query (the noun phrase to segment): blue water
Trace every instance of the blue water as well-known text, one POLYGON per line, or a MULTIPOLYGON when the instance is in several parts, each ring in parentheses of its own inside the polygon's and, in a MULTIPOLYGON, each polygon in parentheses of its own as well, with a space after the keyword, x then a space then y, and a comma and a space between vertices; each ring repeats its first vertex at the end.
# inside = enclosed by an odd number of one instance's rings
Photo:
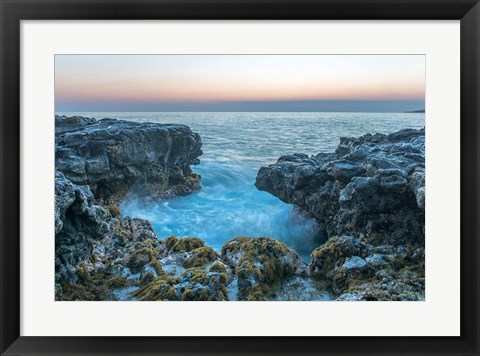
POLYGON ((314 221, 304 216, 293 207, 264 192, 258 191, 254 185, 256 174, 260 166, 274 163, 281 155, 295 153, 315 154, 319 152, 329 152, 335 149, 341 136, 358 136, 367 133, 391 133, 403 128, 421 128, 425 126, 424 113, 109 113, 80 112, 57 114, 89 116, 99 119, 105 117, 137 121, 185 124, 201 135, 204 154, 200 157, 201 163, 192 169, 202 175, 202 190, 185 197, 175 198, 147 207, 134 200, 123 202, 122 215, 147 219, 152 223, 157 236, 162 239, 172 235, 183 237, 192 236, 203 238, 208 245, 219 251, 225 242, 237 236, 248 236, 252 237, 267 236, 277 239, 296 249, 305 260, 309 259, 310 252, 321 244, 323 237, 314 221))

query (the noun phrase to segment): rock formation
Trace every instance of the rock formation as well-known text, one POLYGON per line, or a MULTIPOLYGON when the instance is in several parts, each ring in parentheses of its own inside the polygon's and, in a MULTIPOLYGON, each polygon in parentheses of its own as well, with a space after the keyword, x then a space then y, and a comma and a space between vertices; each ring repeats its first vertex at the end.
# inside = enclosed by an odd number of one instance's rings
POLYGON ((283 279, 296 275, 306 275, 307 269, 296 253, 277 241, 266 237, 258 239, 238 238, 226 243, 221 256, 198 238, 179 238, 172 236, 162 241, 158 240, 149 222, 143 219, 121 218, 118 202, 130 190, 152 200, 187 194, 200 187, 199 177, 191 171, 190 165, 197 164, 201 149, 201 138, 186 126, 128 122, 106 119, 97 121, 91 118, 56 116, 55 234, 56 251, 55 300, 229 300, 228 285, 239 284, 239 295, 233 293, 232 298, 255 300, 268 299, 269 285, 277 287, 283 279))
POLYGON ((262 300, 271 288, 275 288, 275 284, 281 283, 288 276, 305 274, 306 270, 305 265, 296 252, 281 243, 277 241, 266 237, 256 238, 238 237, 226 243, 222 248, 222 257, 228 264, 234 268, 238 282, 239 298, 246 300, 262 300))
POLYGON ((326 242, 313 251, 311 263, 307 266, 294 250, 271 238, 238 237, 227 242, 219 254, 196 237, 180 238, 172 236, 162 241, 158 240, 149 222, 142 219, 122 218, 118 203, 129 191, 146 200, 170 198, 200 189, 200 177, 193 173, 190 166, 198 163, 202 153, 200 137, 186 126, 170 124, 138 123, 108 119, 96 120, 92 118, 56 116, 55 237, 55 294, 56 300, 296 300, 327 300, 334 296, 339 300, 424 300, 424 259, 425 151, 423 130, 404 130, 388 135, 367 135, 357 138, 342 138, 336 152, 311 156, 296 154, 281 157, 276 164, 261 168, 257 175, 256 186, 307 212, 319 222, 328 237, 326 242))
POLYGON ((102 207, 97 205, 92 204, 93 196, 88 186, 77 186, 64 177, 62 173, 56 171, 55 182, 55 243, 56 259, 55 263, 56 267, 56 281, 65 281, 69 283, 75 283, 78 278, 76 268, 80 262, 88 259, 91 253, 93 243, 96 239, 100 238, 110 230, 110 226, 108 222, 110 218, 110 213, 102 207))
POLYGON ((56 178, 56 206, 55 217, 56 239, 56 285, 55 292, 57 300, 169 300, 173 301, 186 300, 220 301, 229 299, 227 287, 233 281, 239 285, 239 295, 233 297, 246 300, 267 300, 266 294, 286 278, 295 275, 306 275, 306 267, 297 254, 278 241, 268 238, 250 239, 241 237, 227 242, 220 255, 198 238, 179 238, 172 236, 162 241, 158 239, 148 221, 141 219, 123 218, 96 204, 89 187, 75 185, 57 171, 56 178))
POLYGON ((104 200, 116 195, 122 195, 134 187, 137 193, 153 199, 184 195, 200 188, 200 177, 191 170, 190 166, 199 163, 198 157, 202 154, 200 136, 185 125, 143 123, 106 119, 98 120, 82 117, 55 116, 56 132, 55 152, 56 156, 56 169, 64 174, 73 184, 89 186, 96 199, 104 200))
POLYGON ((313 252, 310 270, 312 274, 329 282, 334 291, 340 294, 339 300, 415 300, 424 298, 424 220, 425 198, 425 130, 406 129, 389 135, 378 134, 372 135, 368 134, 358 138, 341 138, 340 143, 334 153, 321 153, 310 157, 301 153, 279 157, 278 163, 259 169, 256 181, 257 188, 269 192, 285 202, 296 205, 313 215, 325 230, 329 240, 313 252))
POLYGON ((56 275, 56 298, 61 299, 91 299, 100 300, 114 298, 111 287, 132 284, 148 270, 156 279, 161 272, 153 251, 163 251, 163 243, 159 242, 148 220, 121 218, 118 203, 129 190, 147 199, 156 199, 187 194, 200 188, 200 177, 191 171, 190 165, 199 163, 198 157, 202 154, 200 136, 183 125, 140 123, 109 119, 97 120, 91 118, 55 116, 56 136, 55 142, 56 164, 55 191, 56 275))

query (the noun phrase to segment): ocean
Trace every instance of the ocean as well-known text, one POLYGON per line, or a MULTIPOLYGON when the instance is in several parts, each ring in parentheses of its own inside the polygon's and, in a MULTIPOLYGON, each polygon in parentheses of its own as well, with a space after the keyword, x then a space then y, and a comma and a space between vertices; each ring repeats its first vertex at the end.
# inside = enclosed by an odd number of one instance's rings
POLYGON ((121 211, 124 216, 143 218, 149 220, 160 240, 172 235, 180 237, 198 237, 204 239, 206 244, 219 251, 225 242, 239 236, 259 237, 266 236, 276 239, 295 249, 304 260, 308 263, 311 251, 320 245, 324 239, 314 220, 269 194, 258 190, 254 185, 256 174, 261 166, 275 163, 281 155, 296 153, 314 154, 334 151, 342 136, 358 136, 368 133, 391 133, 404 128, 422 128, 425 124, 425 113, 303 113, 241 112, 225 113, 133 112, 57 112, 58 115, 78 115, 97 118, 111 118, 143 122, 174 123, 187 125, 201 136, 203 144, 203 154, 200 158, 200 164, 192 168, 202 176, 202 190, 185 197, 179 197, 146 206, 134 199, 123 202, 121 211))

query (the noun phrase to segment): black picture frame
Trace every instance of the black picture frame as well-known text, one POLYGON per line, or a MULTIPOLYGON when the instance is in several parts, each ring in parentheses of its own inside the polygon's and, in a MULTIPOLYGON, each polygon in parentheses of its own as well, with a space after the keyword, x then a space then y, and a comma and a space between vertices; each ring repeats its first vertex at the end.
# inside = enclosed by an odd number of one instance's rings
POLYGON ((2 355, 127 355, 131 354, 188 355, 298 355, 305 354, 328 355, 353 355, 357 354, 380 355, 479 355, 479 256, 479 166, 480 32, 480 6, 477 0, 279 0, 275 1, 263 0, 124 0, 120 1, 98 0, 0 0, 1 22, 0 56, 1 60, 1 134, 0 138, 1 176, 0 192, 1 198, 0 230, 1 271, 0 350, 2 355), (20 337, 20 106, 20 22, 25 19, 37 20, 199 19, 254 19, 277 20, 301 19, 416 20, 440 20, 453 19, 461 21, 461 336, 456 337, 191 337, 20 337))

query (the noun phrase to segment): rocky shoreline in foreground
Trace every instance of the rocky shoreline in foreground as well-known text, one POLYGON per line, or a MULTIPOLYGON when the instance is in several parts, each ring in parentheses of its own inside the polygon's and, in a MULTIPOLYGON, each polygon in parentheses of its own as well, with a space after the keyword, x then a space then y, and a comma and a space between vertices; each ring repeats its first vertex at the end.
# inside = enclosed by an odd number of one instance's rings
POLYGON ((340 143, 334 153, 320 153, 311 157, 301 154, 282 156, 276 164, 261 168, 256 179, 256 188, 269 192, 285 202, 296 205, 310 213, 324 229, 328 238, 326 243, 313 251, 309 272, 313 277, 325 279, 328 285, 339 295, 338 300, 424 300, 425 279, 425 130, 406 129, 388 135, 378 134, 369 134, 356 138, 341 138, 340 143))
POLYGON ((55 300, 304 300, 319 299, 326 294, 338 300, 424 300, 424 130, 405 130, 389 135, 368 135, 358 138, 343 138, 335 153, 322 153, 312 157, 299 154, 281 157, 276 164, 261 168, 257 177, 256 186, 306 211, 316 218, 327 234, 329 241, 312 252, 312 263, 306 265, 294 250, 269 237, 258 238, 238 237, 228 241, 218 253, 196 237, 158 239, 147 220, 121 217, 119 205, 128 193, 141 196, 147 201, 188 194, 200 188, 201 177, 191 171, 191 165, 198 164, 202 146, 200 136, 184 125, 168 124, 138 123, 109 119, 97 120, 81 117, 56 116, 55 236, 56 244, 55 300))

